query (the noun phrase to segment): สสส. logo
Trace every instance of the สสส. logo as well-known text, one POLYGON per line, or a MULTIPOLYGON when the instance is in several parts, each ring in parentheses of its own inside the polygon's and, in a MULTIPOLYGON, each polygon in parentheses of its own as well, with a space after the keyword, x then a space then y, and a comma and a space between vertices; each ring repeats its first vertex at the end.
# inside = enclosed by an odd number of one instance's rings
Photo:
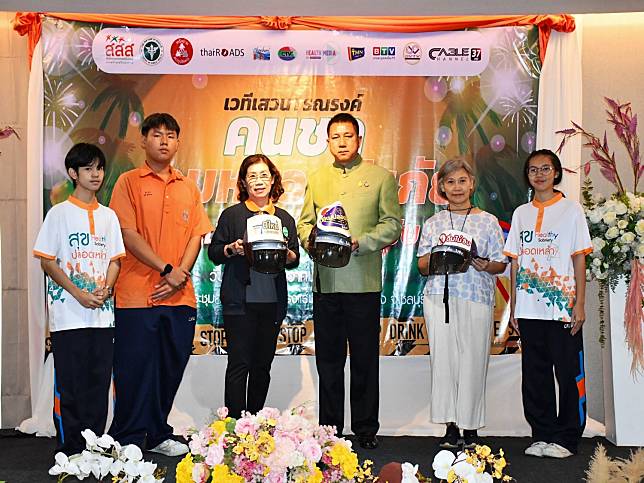
POLYGON ((482 49, 477 47, 433 47, 428 52, 429 59, 433 61, 451 61, 449 62, 469 61, 478 62, 482 60, 482 49))
POLYGON ((144 40, 141 45, 141 57, 144 62, 150 65, 155 65, 159 63, 162 58, 163 54, 163 45, 159 39, 151 37, 144 40))
POLYGON ((417 64, 421 60, 422 52, 421 46, 415 42, 410 42, 405 45, 403 52, 403 57, 406 62, 411 65, 417 64))
POLYGON ((348 58, 350 61, 354 61, 364 57, 365 55, 365 48, 363 47, 348 47, 348 58))
POLYGON ((284 46, 278 50, 278 57, 282 60, 287 61, 291 61, 295 59, 297 55, 297 54, 296 50, 292 47, 288 46, 284 46))
POLYGON ((108 34, 106 37, 106 41, 104 49, 106 63, 116 64, 121 63, 132 63, 135 57, 134 50, 134 43, 132 40, 121 35, 113 34, 108 34))
POLYGON ((191 43, 188 39, 184 38, 178 38, 172 43, 171 48, 171 57, 174 62, 179 65, 185 65, 189 63, 192 59, 193 55, 193 47, 191 43))

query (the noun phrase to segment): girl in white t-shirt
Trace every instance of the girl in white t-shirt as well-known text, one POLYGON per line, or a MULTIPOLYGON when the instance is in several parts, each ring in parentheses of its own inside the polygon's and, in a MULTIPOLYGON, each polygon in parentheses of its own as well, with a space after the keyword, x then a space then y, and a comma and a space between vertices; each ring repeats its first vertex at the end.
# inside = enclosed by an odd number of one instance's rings
POLYGON ((485 425, 485 386, 492 332, 495 283, 495 275, 504 271, 508 261, 503 254, 503 234, 496 217, 473 206, 470 200, 474 190, 475 181, 472 169, 463 159, 456 158, 446 162, 437 173, 439 194, 449 200, 448 208, 438 212, 424 223, 418 250, 418 268, 423 275, 428 275, 432 247, 440 244, 441 233, 451 230, 457 230, 471 236, 476 244, 479 258, 474 258, 467 272, 448 275, 448 313, 444 303, 445 275, 430 275, 424 288, 423 309, 428 332, 432 378, 431 389, 431 421, 447 425, 445 436, 438 442, 442 448, 458 448, 461 436, 459 431, 463 428, 463 442, 466 447, 472 447, 479 442, 477 430, 485 425))
POLYGON ((585 320, 585 255, 593 250, 583 210, 579 203, 567 199, 553 187, 562 180, 562 168, 560 160, 552 151, 543 149, 532 153, 525 162, 524 176, 534 192, 533 202, 522 205, 515 210, 504 253, 511 258, 511 325, 520 333, 522 344, 522 396, 525 416, 532 429, 533 444, 524 451, 528 456, 564 458, 575 453, 585 425, 586 415, 585 376, 583 358, 582 326, 585 320), (557 409, 553 368, 559 388, 557 409))

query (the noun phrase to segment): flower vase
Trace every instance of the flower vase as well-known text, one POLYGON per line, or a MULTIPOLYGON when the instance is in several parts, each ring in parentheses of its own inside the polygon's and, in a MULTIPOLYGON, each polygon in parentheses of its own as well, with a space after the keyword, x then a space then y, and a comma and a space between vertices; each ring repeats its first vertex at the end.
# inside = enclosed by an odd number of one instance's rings
POLYGON ((606 341, 603 354, 604 403, 605 411, 605 426, 607 439, 618 446, 644 446, 644 375, 633 375, 630 370, 632 357, 625 340, 624 316, 628 286, 622 277, 614 291, 608 289, 609 297, 609 321, 606 332, 606 341))

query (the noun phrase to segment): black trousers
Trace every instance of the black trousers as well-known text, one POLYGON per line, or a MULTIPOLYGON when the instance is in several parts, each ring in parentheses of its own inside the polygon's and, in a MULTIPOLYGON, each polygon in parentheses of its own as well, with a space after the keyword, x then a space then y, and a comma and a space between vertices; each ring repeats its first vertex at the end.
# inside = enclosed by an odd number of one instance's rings
POLYGON ((278 334, 281 324, 275 323, 276 303, 247 303, 245 315, 223 315, 226 336, 228 358, 225 378, 225 403, 232 417, 239 418, 243 409, 254 414, 264 407, 270 383, 270 372, 275 353, 278 334))
POLYGON ((559 444, 575 454, 586 423, 585 371, 584 371, 582 330, 572 336, 569 327, 565 327, 563 322, 548 320, 520 319, 519 323, 522 345, 522 390, 524 414, 532 429, 533 440, 559 444), (555 388, 555 375, 558 385, 559 408, 557 412, 555 388))
POLYGON ((55 369, 53 418, 57 433, 57 452, 62 452, 69 456, 85 449, 86 443, 80 432, 86 429, 90 429, 99 436, 105 432, 113 355, 114 328, 83 328, 52 332, 51 338, 55 369))
POLYGON ((197 309, 187 306, 155 306, 147 308, 115 309, 114 381, 115 385, 115 400, 114 417, 109 433, 122 444, 135 444, 142 448, 153 448, 173 435, 173 428, 166 422, 192 350, 197 309))
POLYGON ((351 429, 355 435, 375 435, 379 429, 379 353, 380 331, 380 292, 375 293, 314 293, 313 311, 314 319, 316 363, 319 379, 319 424, 332 425, 337 428, 338 434, 342 434, 344 423, 344 367, 346 362, 348 341, 350 356, 350 383, 351 429))

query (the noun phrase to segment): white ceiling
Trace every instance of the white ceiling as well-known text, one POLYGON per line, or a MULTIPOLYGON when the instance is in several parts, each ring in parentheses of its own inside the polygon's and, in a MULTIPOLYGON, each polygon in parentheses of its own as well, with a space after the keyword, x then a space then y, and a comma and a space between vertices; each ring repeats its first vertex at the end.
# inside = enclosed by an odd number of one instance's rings
POLYGON ((397 16, 470 15, 481 14, 595 13, 644 11, 644 0, 401 0, 279 0, 275 1, 261 0, 117 0, 39 0, 0 0, 0 11, 83 12, 206 15, 222 16, 235 15, 326 15, 343 16, 347 15, 368 16, 388 15, 397 16))

